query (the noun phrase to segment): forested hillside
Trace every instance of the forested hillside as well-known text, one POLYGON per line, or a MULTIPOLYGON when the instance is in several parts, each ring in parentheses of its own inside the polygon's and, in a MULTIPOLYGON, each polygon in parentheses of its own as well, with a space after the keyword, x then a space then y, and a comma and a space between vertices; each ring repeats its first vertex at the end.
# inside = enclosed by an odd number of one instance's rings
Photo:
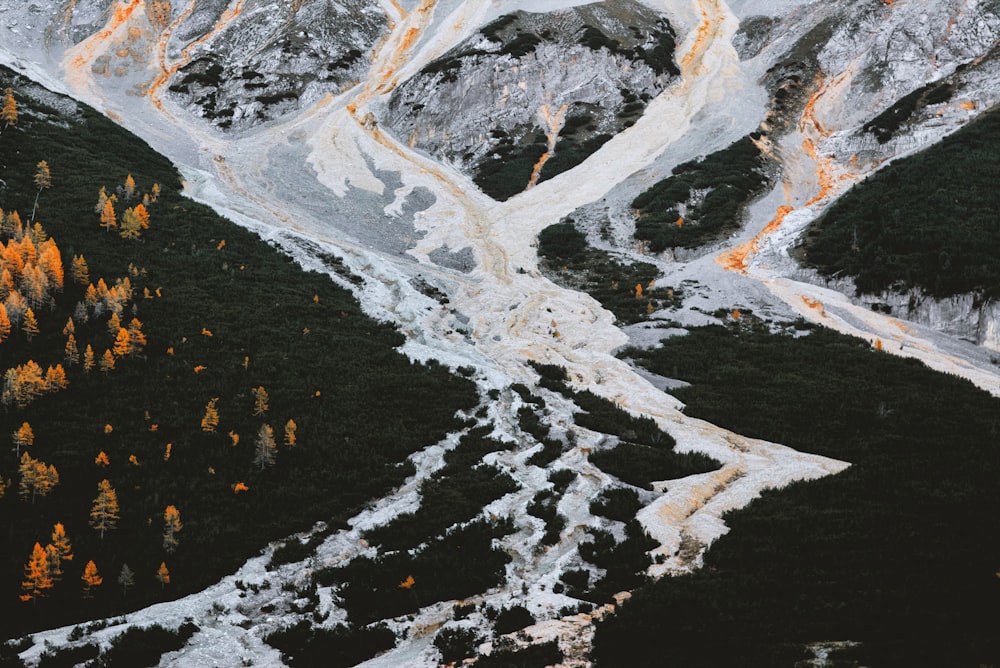
MULTIPOLYGON (((120 612, 204 588, 275 538, 342 517, 407 476, 406 456, 460 426, 455 411, 476 405, 474 386, 440 367, 412 363, 394 349, 403 339, 396 331, 365 316, 350 294, 325 275, 305 271, 256 236, 180 196, 181 182, 169 163, 141 141, 90 109, 52 94, 3 69, 0 89, 8 88, 0 138, 0 234, 3 244, 0 274, 0 370, 5 380, 0 426, 1 533, 5 547, 0 565, 0 608, 7 635, 120 612)), ((339 271, 337 259, 329 256, 330 271, 339 271)))

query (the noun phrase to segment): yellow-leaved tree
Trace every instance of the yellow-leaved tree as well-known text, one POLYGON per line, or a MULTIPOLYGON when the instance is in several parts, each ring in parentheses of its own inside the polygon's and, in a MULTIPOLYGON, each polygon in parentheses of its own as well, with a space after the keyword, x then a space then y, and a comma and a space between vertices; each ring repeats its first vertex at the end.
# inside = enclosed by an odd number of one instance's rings
POLYGON ((179 543, 176 534, 183 528, 178 509, 173 505, 168 505, 165 510, 164 515, 164 520, 165 526, 163 536, 163 547, 168 553, 172 553, 177 547, 179 543))
POLYGON ((119 517, 119 508, 116 492, 108 480, 104 479, 98 485, 98 496, 94 499, 90 515, 90 525, 99 531, 102 540, 105 531, 116 528, 119 517))
POLYGON ((103 583, 103 578, 99 573, 94 560, 89 560, 85 567, 83 574, 80 578, 84 581, 83 592, 84 597, 90 597, 92 594, 92 590, 103 583))
POLYGON ((210 400, 206 406, 204 415, 201 422, 201 427, 204 432, 214 432, 219 424, 219 415, 216 406, 218 399, 220 398, 216 397, 210 400))
POLYGON ((170 583, 171 579, 170 577, 170 573, 165 563, 166 562, 161 562, 156 574, 157 580, 161 583, 161 587, 165 587, 165 585, 170 583))
POLYGON ((0 107, 0 119, 3 123, 3 130, 9 127, 17 124, 18 118, 17 104, 13 94, 12 89, 8 87, 4 90, 2 107, 0 107))
POLYGON ((47 161, 43 160, 36 164, 36 173, 34 177, 34 183, 38 190, 35 198, 30 221, 32 224, 34 222, 39 196, 42 190, 51 188, 52 183, 50 170, 47 161))
POLYGON ((46 594, 48 589, 52 589, 53 583, 50 573, 47 555, 40 543, 36 542, 28 561, 24 568, 24 579, 22 583, 22 593, 19 600, 26 601, 33 601, 46 594))

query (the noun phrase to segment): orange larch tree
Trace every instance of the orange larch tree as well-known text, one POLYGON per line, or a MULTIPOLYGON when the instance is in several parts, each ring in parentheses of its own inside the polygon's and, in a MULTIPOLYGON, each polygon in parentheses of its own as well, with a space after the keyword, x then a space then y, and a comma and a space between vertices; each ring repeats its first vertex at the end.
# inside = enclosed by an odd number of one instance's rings
POLYGON ((117 223, 113 203, 111 199, 105 199, 104 205, 100 215, 101 225, 108 231, 117 227, 117 223))
POLYGON ((163 536, 163 547, 168 553, 172 553, 177 547, 179 543, 176 534, 183 528, 178 509, 173 505, 168 505, 165 510, 164 515, 164 520, 165 526, 163 536))
POLYGON ((4 304, 0 302, 0 342, 7 340, 9 337, 11 329, 11 322, 8 315, 7 310, 4 304))
POLYGON ((49 575, 53 582, 58 582, 61 578, 63 573, 62 568, 62 563, 57 548, 51 543, 46 545, 44 549, 46 554, 47 564, 48 562, 49 575))
POLYGON ((26 449, 34 443, 34 433, 30 424, 26 420, 18 429, 13 432, 12 437, 12 441, 15 446, 16 452, 16 457, 20 458, 20 450, 23 446, 26 449))
POLYGON ((98 485, 98 496, 94 499, 90 516, 90 525, 99 531, 102 539, 105 531, 116 528, 119 517, 119 508, 116 492, 108 480, 104 479, 98 485))
POLYGON ((131 338, 128 331, 124 328, 119 328, 117 332, 112 351, 115 357, 124 357, 131 354, 133 350, 131 343, 131 338))
POLYGON ((22 593, 19 598, 23 601, 36 600, 39 596, 44 596, 53 585, 46 553, 40 544, 36 542, 28 561, 25 566, 24 573, 25 578, 22 582, 22 593))
POLYGON ((85 350, 83 360, 83 367, 85 372, 88 372, 94 368, 95 364, 94 353, 91 345, 89 343, 85 350))
POLYGON ((165 562, 161 562, 161 564, 158 569, 156 575, 157 580, 161 583, 161 587, 165 587, 165 585, 171 583, 170 574, 165 562))
POLYGON ((284 428, 284 441, 287 446, 294 446, 297 441, 296 432, 297 426, 293 419, 289 419, 284 428))
POLYGON ((89 285, 89 268, 83 254, 73 256, 71 264, 71 272, 74 282, 81 286, 85 286, 89 285))
POLYGON ((34 183, 38 190, 35 198, 30 221, 34 222, 35 213, 36 213, 39 196, 43 189, 48 189, 52 186, 50 169, 46 161, 42 160, 36 166, 36 173, 34 177, 34 183))
POLYGON ((255 401, 253 412, 254 416, 263 416, 269 408, 269 397, 267 391, 262 385, 253 389, 252 391, 255 401))
POLYGON ((34 336, 39 334, 40 332, 36 317, 32 309, 28 308, 25 313, 22 326, 22 330, 25 334, 28 341, 30 342, 34 336))
POLYGON ((214 432, 219 424, 219 414, 216 405, 219 398, 215 397, 210 400, 206 406, 204 415, 201 421, 201 427, 204 432, 214 432))
POLYGON ((64 354, 67 365, 71 367, 79 362, 80 358, 75 337, 73 333, 68 333, 67 340, 64 349, 64 354))
POLYGON ((99 573, 94 560, 89 560, 85 567, 83 574, 80 578, 84 581, 83 594, 86 598, 92 596, 92 590, 103 583, 103 578, 99 573))
POLYGON ((74 556, 72 552, 72 548, 71 543, 65 531, 64 525, 59 521, 54 525, 51 539, 51 543, 55 548, 60 560, 63 561, 72 561, 74 556))
POLYGON ((0 119, 3 123, 3 130, 11 126, 17 124, 18 117, 17 104, 13 94, 12 89, 8 87, 4 90, 2 107, 0 107, 0 119))
POLYGON ((106 349, 99 363, 99 368, 103 373, 107 373, 115 368, 115 359, 113 354, 110 349, 106 349))

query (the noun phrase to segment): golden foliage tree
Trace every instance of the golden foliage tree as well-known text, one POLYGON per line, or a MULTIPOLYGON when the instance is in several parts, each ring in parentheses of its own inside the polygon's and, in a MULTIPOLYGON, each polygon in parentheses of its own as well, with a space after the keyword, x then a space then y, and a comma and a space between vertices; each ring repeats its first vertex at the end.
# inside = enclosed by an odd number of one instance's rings
POLYGON ((262 385, 253 389, 252 391, 255 401, 253 412, 254 416, 263 416, 269 408, 269 397, 267 391, 262 385))
POLYGON ((164 521, 163 546, 168 553, 172 553, 177 547, 179 543, 176 535, 183 527, 178 509, 173 505, 168 505, 164 512, 164 521))
POLYGON ((111 199, 105 199, 104 205, 100 215, 100 219, 102 226, 108 231, 117 227, 117 222, 113 203, 111 199))
POLYGON ((71 264, 71 271, 74 282, 81 286, 86 286, 90 284, 89 277, 89 269, 85 257, 82 255, 74 255, 71 264))
POLYGON ((29 307, 25 313, 22 325, 22 330, 25 334, 28 341, 30 342, 34 336, 39 334, 40 331, 36 317, 32 309, 29 307))
POLYGON ((71 367, 79 362, 80 358, 76 340, 73 333, 69 333, 67 336, 67 340, 64 349, 64 355, 67 365, 71 367))
POLYGON ((133 317, 129 323, 128 328, 127 327, 133 352, 137 354, 142 352, 147 342, 145 335, 142 331, 142 322, 137 318, 133 317))
POLYGON ((133 208, 127 208, 122 216, 119 233, 122 238, 131 240, 138 239, 141 235, 141 224, 133 208))
POLYGON ((294 446, 297 441, 296 432, 297 426, 293 419, 289 419, 284 428, 284 443, 288 446, 294 446))
POLYGON ((15 446, 16 452, 16 457, 20 458, 20 450, 23 446, 26 448, 33 445, 35 436, 31 426, 26 420, 19 428, 12 433, 12 441, 15 446))
POLYGON ((0 343, 9 337, 12 325, 8 315, 7 310, 4 304, 0 302, 0 343))
POLYGON ((110 349, 106 349, 99 363, 100 372, 107 373, 115 368, 115 359, 113 354, 110 349))
POLYGON ((109 459, 106 453, 102 450, 98 454, 95 459, 95 464, 99 466, 105 467, 109 466, 109 459))
POLYGON ((94 368, 95 364, 95 359, 93 350, 91 345, 89 343, 85 350, 83 360, 83 367, 85 372, 88 372, 94 368))
POLYGON ((115 357, 124 357, 131 354, 133 350, 131 343, 131 338, 128 331, 124 328, 119 328, 117 332, 112 351, 115 357))
POLYGON ((256 441, 254 464, 258 465, 262 471, 267 466, 272 466, 275 461, 276 446, 273 433, 273 429, 270 425, 264 424, 259 429, 256 441))
POLYGON ((57 548, 51 543, 46 545, 44 549, 46 554, 47 564, 48 562, 49 575, 53 582, 58 582, 61 578, 63 573, 61 560, 57 548))
POLYGON ((84 583, 83 591, 83 595, 87 597, 91 596, 93 589, 99 586, 103 583, 103 578, 99 573, 94 560, 89 560, 85 567, 83 574, 81 578, 84 583))
POLYGON ((22 583, 22 593, 19 599, 23 601, 36 600, 39 596, 44 596, 53 585, 46 552, 37 541, 33 548, 32 553, 24 568, 24 579, 22 583))
POLYGON ((2 107, 0 107, 0 119, 3 123, 3 128, 6 129, 11 126, 17 124, 18 116, 17 104, 13 94, 12 89, 8 87, 4 90, 2 107))
POLYGON ((55 549, 61 561, 72 561, 74 556, 72 550, 72 545, 65 531, 64 525, 59 521, 54 525, 51 540, 51 544, 55 549))
POLYGON ((135 194, 136 186, 135 182, 131 174, 128 174, 126 178, 124 186, 123 191, 124 196, 129 200, 133 198, 135 194))
POLYGON ((215 432, 215 431, 219 424, 219 414, 216 406, 219 399, 220 398, 216 397, 210 400, 206 406, 204 415, 201 421, 201 429, 205 432, 215 432))
POLYGON ((169 570, 164 562, 162 562, 157 570, 156 575, 157 580, 161 583, 161 587, 165 587, 165 585, 170 583, 171 579, 169 570))
POLYGON ((105 531, 116 528, 119 517, 119 507, 116 492, 108 480, 104 479, 98 485, 98 496, 94 499, 90 515, 90 525, 99 532, 102 539, 105 531))
POLYGON ((21 456, 19 467, 20 482, 19 487, 19 494, 24 501, 30 493, 32 504, 37 495, 46 496, 59 484, 59 475, 55 465, 48 465, 43 462, 33 458, 25 451, 21 456))

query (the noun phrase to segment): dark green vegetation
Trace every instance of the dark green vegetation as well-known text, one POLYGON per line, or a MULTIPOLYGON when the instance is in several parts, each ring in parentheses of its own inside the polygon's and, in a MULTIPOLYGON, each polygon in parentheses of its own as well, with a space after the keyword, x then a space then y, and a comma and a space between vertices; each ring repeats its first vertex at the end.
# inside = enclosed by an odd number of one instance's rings
MULTIPOLYGON (((0 346, 0 372, 31 358, 44 366, 65 361, 63 327, 84 293, 70 278, 69 262, 74 254, 85 254, 93 282, 102 276, 110 285, 134 264, 135 305, 149 343, 143 355, 122 359, 110 374, 67 367, 69 389, 42 397, 24 409, 0 412, 0 475, 12 481, 0 503, 0 532, 4 536, 0 606, 6 635, 110 614, 199 590, 229 573, 272 540, 311 527, 315 521, 347 517, 368 500, 399 484, 411 469, 404 457, 459 427, 454 411, 476 405, 473 384, 435 365, 413 364, 393 349, 404 340, 398 332, 365 316, 351 296, 324 275, 306 272, 252 234, 179 195, 180 181, 168 162, 135 138, 86 107, 65 118, 29 97, 33 85, 6 72, 3 85, 12 85, 22 115, 19 124, 1 134, 0 207, 29 215, 36 190, 31 182, 38 161, 48 160, 54 186, 40 195, 38 218, 59 245, 67 272, 65 292, 57 295, 55 308, 38 310, 41 333, 28 343, 19 331, 0 346), (160 183, 163 194, 150 208, 151 228, 131 243, 101 229, 93 209, 102 184, 112 192, 131 172, 141 193, 160 183), (46 597, 29 604, 18 601, 23 572, 34 542, 49 543, 55 521, 64 523, 76 558, 63 564, 64 576, 46 597), (36 433, 31 455, 58 468, 61 481, 49 496, 26 501, 19 499, 17 466, 9 435, 27 419, 36 433), (87 523, 98 482, 106 477, 117 490, 121 519, 102 539, 87 523), (262 469, 253 463, 255 437, 263 422, 273 425, 278 446, 275 465, 262 469), (176 552, 166 553, 162 543, 164 508, 175 504, 183 524, 176 552), (87 600, 81 597, 83 567, 92 558, 104 580, 87 600), (214 434, 199 428, 208 401, 217 396, 221 423, 214 434), (252 388, 264 385, 269 395, 269 411, 254 417, 252 388), (296 446, 281 444, 282 426, 291 418, 298 424, 296 446), (116 583, 124 563, 135 573, 135 583, 125 591, 116 583), (161 561, 170 569, 171 582, 162 586, 154 576, 161 561), (143 288, 161 289, 162 297, 143 299, 143 288), (107 452, 109 467, 94 464, 100 451, 107 452), (246 483, 249 491, 233 493, 237 482, 246 483), (234 447, 228 431, 242 437, 234 447)), ((105 317, 76 325, 80 348, 91 342, 99 356, 111 343, 105 317)))
POLYGON ((577 591, 572 594, 589 601, 604 603, 613 602, 613 597, 616 593, 637 588, 646 581, 646 572, 651 562, 647 551, 659 546, 658 542, 648 537, 639 522, 633 518, 625 525, 626 539, 618 543, 610 532, 595 528, 589 532, 591 540, 579 544, 579 554, 583 559, 599 568, 605 569, 606 574, 584 592, 577 591))
POLYGON ((673 169, 672 176, 656 184, 637 197, 631 204, 638 216, 634 237, 648 242, 650 251, 658 252, 671 247, 695 248, 715 241, 740 228, 743 209, 769 185, 769 160, 754 142, 760 135, 750 135, 723 149, 698 160, 681 164, 673 169), (682 206, 687 210, 682 216, 682 206))
POLYGON ((568 469, 558 469, 550 474, 548 479, 553 488, 540 490, 535 496, 527 508, 528 514, 543 520, 545 524, 545 533, 539 543, 544 546, 557 544, 560 540, 561 532, 565 526, 565 519, 557 510, 558 504, 569 485, 576 479, 576 472, 568 469))
POLYGON ((181 649, 199 629, 194 623, 186 622, 174 631, 156 624, 146 627, 131 627, 111 640, 111 647, 101 652, 99 657, 86 664, 87 668, 144 668, 158 665, 163 654, 181 649))
POLYGON ((507 518, 495 522, 481 519, 459 528, 454 528, 442 537, 428 540, 426 545, 414 553, 396 552, 375 558, 356 558, 344 567, 318 570, 314 574, 314 583, 323 586, 339 584, 338 593, 352 623, 362 624, 414 612, 424 606, 440 601, 465 598, 484 591, 503 582, 505 566, 512 558, 505 552, 492 546, 493 540, 513 532, 513 523, 507 518))
POLYGON ((700 453, 678 453, 673 449, 676 443, 670 435, 662 431, 651 418, 634 416, 609 401, 587 391, 571 393, 574 400, 585 412, 574 415, 576 424, 589 429, 618 437, 620 442, 611 449, 594 451, 589 456, 590 461, 607 473, 633 485, 650 488, 653 481, 674 479, 698 473, 708 472, 719 468, 720 463, 700 453))
POLYGON ((741 433, 852 462, 852 467, 837 475, 768 492, 745 509, 726 516, 731 531, 708 550, 705 568, 689 576, 666 578, 642 590, 599 627, 594 653, 599 666, 662 666, 664 646, 670 648, 671 661, 682 666, 791 666, 804 655, 803 644, 823 640, 855 640, 864 644, 851 655, 865 666, 971 666, 1000 664, 1000 644, 991 612, 1000 606, 1000 580, 996 576, 1000 551, 1000 499, 995 492, 1000 466, 996 451, 1000 402, 962 380, 932 372, 918 363, 871 350, 869 344, 822 329, 800 338, 772 333, 745 318, 736 324, 694 330, 687 336, 666 340, 662 349, 629 353, 653 371, 674 373, 694 385, 676 392, 691 414, 741 433))
POLYGON ((548 277, 560 285, 588 293, 614 314, 621 324, 630 324, 644 320, 654 311, 681 306, 681 291, 662 287, 648 289, 649 284, 657 278, 659 272, 654 265, 639 262, 628 264, 620 262, 604 251, 589 246, 585 235, 577 230, 572 220, 568 219, 544 229, 539 235, 538 252, 543 261, 542 267, 548 277))
POLYGON ((590 505, 590 513, 623 522, 627 522, 635 517, 637 512, 643 507, 635 490, 628 488, 614 488, 604 490, 590 505))
POLYGON ((396 635, 383 624, 357 628, 340 625, 330 628, 316 628, 305 620, 294 626, 271 633, 264 639, 268 644, 282 652, 282 660, 293 668, 345 668, 356 665, 395 646, 396 635))
POLYGON ((519 485, 507 474, 493 466, 482 464, 481 459, 484 454, 507 448, 504 444, 485 437, 486 428, 477 430, 465 436, 455 449, 445 455, 446 466, 422 483, 420 489, 420 506, 416 511, 400 515, 387 524, 368 531, 364 536, 371 544, 380 546, 384 550, 402 550, 418 546, 430 537, 440 534, 453 525, 463 523, 477 516, 490 502, 518 489, 519 485))
POLYGON ((531 645, 520 649, 503 647, 497 648, 490 655, 479 658, 473 665, 477 668, 545 668, 549 666, 560 664, 565 657, 555 641, 545 643, 531 645))
POLYGON ((886 289, 904 291, 915 286, 938 298, 973 291, 992 298, 1000 294, 1000 243, 1000 190, 996 186, 1000 165, 1000 113, 990 111, 928 149, 888 165, 849 191, 810 227, 803 246, 805 261, 826 275, 845 274, 854 277, 858 293, 878 293, 886 289))
POLYGON ((890 140, 898 129, 911 118, 916 111, 929 105, 942 103, 948 101, 954 93, 955 85, 946 81, 938 81, 926 85, 901 98, 886 110, 864 125, 863 131, 873 133, 880 143, 884 143, 890 140))

